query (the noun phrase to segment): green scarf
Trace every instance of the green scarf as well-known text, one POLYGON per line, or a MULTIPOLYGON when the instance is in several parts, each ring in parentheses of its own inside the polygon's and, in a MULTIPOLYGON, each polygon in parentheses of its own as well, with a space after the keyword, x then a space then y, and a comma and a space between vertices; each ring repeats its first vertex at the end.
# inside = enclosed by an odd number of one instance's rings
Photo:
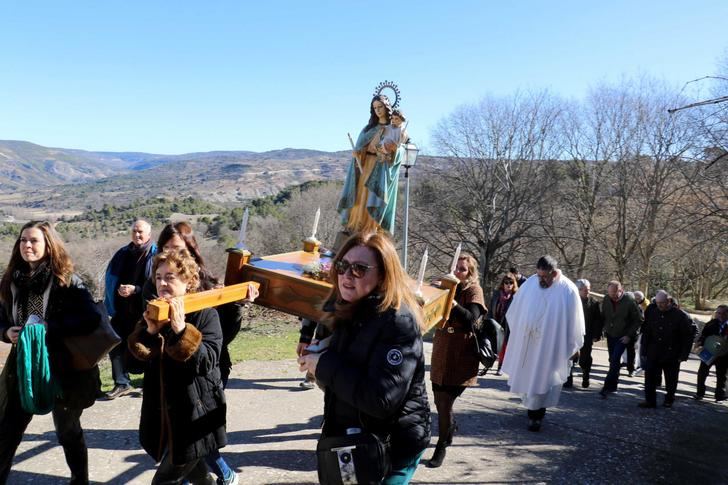
POLYGON ((17 348, 17 369, 18 385, 22 408, 27 412, 33 414, 46 414, 52 410, 54 406, 57 388, 51 372, 46 341, 46 330, 44 325, 36 324, 23 326, 18 339, 17 348))

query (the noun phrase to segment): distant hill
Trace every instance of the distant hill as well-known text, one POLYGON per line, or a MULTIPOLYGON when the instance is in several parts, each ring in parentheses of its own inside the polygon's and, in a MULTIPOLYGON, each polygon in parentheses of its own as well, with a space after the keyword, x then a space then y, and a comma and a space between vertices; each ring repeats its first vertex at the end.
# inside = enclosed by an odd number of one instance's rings
POLYGON ((213 203, 235 206, 243 201, 274 194, 287 187, 314 180, 341 180, 345 176, 350 155, 350 151, 332 152, 289 148, 259 153, 248 151, 219 151, 173 155, 165 155, 134 152, 96 152, 74 149, 50 148, 23 141, 0 141, 0 214, 12 215, 19 219, 38 218, 60 215, 70 215, 89 208, 101 208, 104 204, 125 205, 136 199, 157 196, 180 197, 193 197, 213 203))

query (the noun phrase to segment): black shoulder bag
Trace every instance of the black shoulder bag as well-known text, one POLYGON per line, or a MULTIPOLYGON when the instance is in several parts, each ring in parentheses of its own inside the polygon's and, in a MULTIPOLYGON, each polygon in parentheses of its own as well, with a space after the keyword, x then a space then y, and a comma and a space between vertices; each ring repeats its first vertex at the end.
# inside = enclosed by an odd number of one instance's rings
MULTIPOLYGON (((359 411, 359 422, 360 428, 349 428, 346 435, 340 436, 322 436, 317 445, 317 463, 319 482, 324 485, 379 484, 389 472, 391 467, 391 447, 389 434, 382 435, 366 430, 359 411)), ((373 339, 367 354, 367 363, 379 336, 377 333, 377 337, 373 339)), ((324 405, 329 406, 328 402, 324 405)))

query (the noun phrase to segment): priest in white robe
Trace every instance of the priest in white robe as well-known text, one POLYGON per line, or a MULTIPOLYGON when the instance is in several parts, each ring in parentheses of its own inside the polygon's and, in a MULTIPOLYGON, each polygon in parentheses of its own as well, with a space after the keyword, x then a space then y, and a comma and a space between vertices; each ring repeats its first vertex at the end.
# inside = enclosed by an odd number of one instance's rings
POLYGON ((557 261, 552 256, 542 256, 537 263, 537 274, 530 277, 519 289, 515 295, 506 316, 510 330, 510 337, 503 364, 502 371, 509 376, 508 383, 512 392, 521 395, 523 404, 528 410, 529 430, 539 431, 547 408, 555 406, 558 402, 562 386, 569 374, 570 359, 583 345, 585 330, 584 318, 579 293, 574 283, 559 270, 557 261))

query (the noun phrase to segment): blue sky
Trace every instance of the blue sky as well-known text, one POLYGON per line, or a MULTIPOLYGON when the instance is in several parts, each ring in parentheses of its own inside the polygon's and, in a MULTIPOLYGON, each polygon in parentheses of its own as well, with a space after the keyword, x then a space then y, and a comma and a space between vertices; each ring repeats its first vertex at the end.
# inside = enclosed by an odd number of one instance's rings
POLYGON ((334 150, 348 149, 347 131, 355 137, 368 118, 368 106, 374 87, 385 78, 399 83, 403 109, 410 120, 409 134, 426 149, 433 126, 461 104, 475 102, 486 95, 509 95, 517 90, 547 88, 562 96, 580 98, 595 84, 646 74, 680 87, 686 82, 715 72, 717 59, 728 49, 728 4, 725 0, 580 2, 574 1, 397 1, 388 3, 293 1, 111 1, 107 0, 39 1, 4 0, 0 4, 0 139, 21 139, 48 146, 101 150, 170 153, 217 150, 267 150, 288 147, 334 150))

